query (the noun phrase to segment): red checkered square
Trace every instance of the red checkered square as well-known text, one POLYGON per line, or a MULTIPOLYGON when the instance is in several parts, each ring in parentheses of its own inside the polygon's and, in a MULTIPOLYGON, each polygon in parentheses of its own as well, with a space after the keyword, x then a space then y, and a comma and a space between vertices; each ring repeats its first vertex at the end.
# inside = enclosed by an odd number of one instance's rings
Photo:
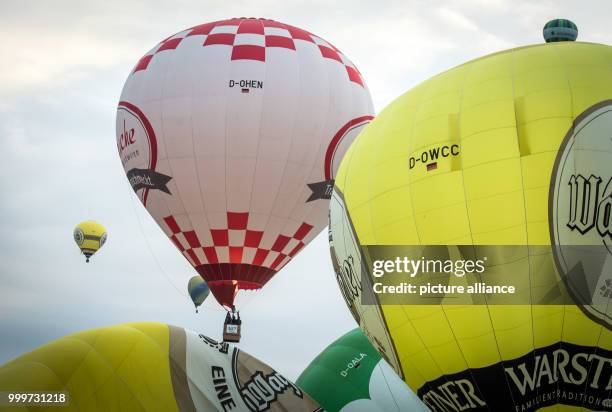
POLYGON ((253 265, 262 266, 263 266, 264 262, 270 251, 266 249, 260 249, 258 248, 254 258, 252 262, 253 265))
POLYGON ((253 45, 238 45, 233 47, 232 51, 231 60, 250 60, 265 61, 265 47, 253 45))
POLYGON ((236 247, 230 246, 229 249, 229 259, 230 263, 242 263, 243 249, 242 247, 236 247))
POLYGON ((291 238, 288 237, 283 235, 278 235, 277 239, 276 240, 271 249, 272 250, 280 253, 287 244, 291 238))
POLYGON ((312 230, 313 226, 306 223, 302 223, 293 236, 293 238, 300 240, 303 240, 306 235, 312 230))
POLYGON ((176 49, 176 48, 180 43, 183 39, 184 38, 173 38, 163 42, 156 52, 157 53, 164 50, 171 50, 176 49))
POLYGON ((213 241, 214 246, 229 246, 229 239, 228 230, 226 229, 211 229, 211 233, 213 241))
POLYGON ((336 51, 328 47, 323 45, 318 45, 319 48, 323 57, 326 58, 335 60, 341 63, 342 63, 342 60, 339 55, 336 51))
POLYGON ((243 20, 240 24, 238 28, 238 33, 246 33, 259 34, 264 35, 264 27, 263 23, 259 20, 251 19, 246 19, 248 20, 243 20))
POLYGON ((166 224, 173 234, 176 234, 181 232, 180 228, 179 228, 178 224, 173 216, 168 216, 163 219, 166 224))
POLYGON ((183 235, 191 248, 196 248, 201 246, 200 242, 195 232, 196 231, 191 230, 193 231, 184 232, 183 235))
POLYGON ((246 233, 244 246, 257 248, 259 245, 263 236, 263 232, 261 231, 257 231, 247 230, 246 233))
POLYGON ((214 247, 203 247, 202 249, 205 255, 208 262, 214 264, 219 263, 218 257, 216 253, 216 251, 214 247))
POLYGON ((218 45, 228 45, 232 46, 234 42, 235 34, 227 33, 217 33, 215 34, 211 34, 207 36, 204 42, 203 46, 218 45))
POLYGON ((271 269, 276 269, 287 256, 281 253, 276 258, 272 263, 270 266, 271 269))
POLYGON ((146 70, 150 62, 153 57, 153 55, 144 55, 138 62, 135 67, 133 71, 133 73, 138 72, 136 71, 146 70))
POLYGON ((265 37, 265 46, 270 47, 285 48, 295 50, 295 46, 294 42, 292 38, 274 35, 269 35, 265 37))
POLYGON ((242 230, 247 229, 248 219, 249 213, 247 212, 242 213, 232 212, 227 212, 227 217, 228 229, 233 229, 242 230))
POLYGON ((364 87, 364 83, 362 78, 359 72, 354 68, 350 66, 345 66, 346 69, 350 80, 353 82, 357 83, 364 87))
POLYGON ((293 27, 289 26, 287 28, 290 33, 292 38, 295 40, 303 40, 311 43, 315 43, 309 32, 293 27))

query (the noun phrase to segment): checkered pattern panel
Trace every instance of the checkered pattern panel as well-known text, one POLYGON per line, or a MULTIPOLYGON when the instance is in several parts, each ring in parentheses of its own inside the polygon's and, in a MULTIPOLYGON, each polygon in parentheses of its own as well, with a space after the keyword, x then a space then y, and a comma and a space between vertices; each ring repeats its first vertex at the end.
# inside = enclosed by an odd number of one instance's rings
POLYGON ((271 247, 267 249, 261 245, 264 232, 248 229, 249 212, 227 212, 227 224, 225 228, 211 229, 212 245, 202 245, 195 231, 183 231, 173 216, 168 216, 163 219, 171 234, 170 239, 189 261, 195 266, 206 264, 228 263, 237 264, 250 264, 269 268, 278 271, 305 246, 304 239, 310 232, 314 226, 303 222, 291 236, 279 234, 271 247))
POLYGON ((148 54, 141 58, 135 67, 133 73, 146 69, 156 54, 176 49, 184 38, 191 36, 204 36, 203 47, 218 45, 232 47, 231 60, 251 60, 265 62, 267 48, 281 48, 296 51, 295 41, 302 41, 311 43, 319 49, 322 57, 336 62, 344 66, 349 80, 364 87, 363 80, 360 73, 353 63, 334 46, 322 39, 304 30, 268 19, 240 18, 226 20, 203 24, 181 32, 164 40, 148 54))

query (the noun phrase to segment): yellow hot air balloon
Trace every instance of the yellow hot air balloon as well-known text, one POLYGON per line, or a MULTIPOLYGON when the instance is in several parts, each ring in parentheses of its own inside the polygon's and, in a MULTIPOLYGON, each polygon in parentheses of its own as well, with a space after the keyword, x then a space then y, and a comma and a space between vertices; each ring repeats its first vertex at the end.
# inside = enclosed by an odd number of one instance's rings
POLYGON ((599 44, 565 42, 529 46, 497 53, 467 63, 436 76, 402 95, 381 113, 354 142, 340 166, 330 207, 330 244, 338 280, 346 303, 372 342, 423 401, 434 411, 493 410, 529 411, 544 408, 611 410, 612 404, 612 246, 612 47, 599 44), (393 257, 419 257, 426 247, 455 258, 487 252, 486 271, 499 271, 504 279, 527 282, 517 304, 494 304, 486 294, 470 305, 454 304, 448 299, 438 299, 434 305, 407 303, 408 290, 388 301, 372 288, 384 276, 374 272, 375 258, 386 254, 394 277, 411 280, 396 268, 393 257))
POLYGON ((0 366, 0 392, 3 396, 0 409, 10 411, 27 410, 31 407, 51 410, 74 411, 207 411, 294 411, 313 412, 321 408, 294 384, 265 364, 233 346, 215 341, 201 334, 166 324, 152 323, 130 323, 79 332, 53 341, 0 366), (7 404, 5 394, 42 393, 51 394, 46 403, 36 398, 7 404))
POLYGON ((99 223, 91 220, 79 223, 75 228, 73 234, 74 240, 81 251, 86 258, 86 262, 89 262, 90 257, 96 253, 104 244, 107 238, 107 233, 105 227, 99 223))

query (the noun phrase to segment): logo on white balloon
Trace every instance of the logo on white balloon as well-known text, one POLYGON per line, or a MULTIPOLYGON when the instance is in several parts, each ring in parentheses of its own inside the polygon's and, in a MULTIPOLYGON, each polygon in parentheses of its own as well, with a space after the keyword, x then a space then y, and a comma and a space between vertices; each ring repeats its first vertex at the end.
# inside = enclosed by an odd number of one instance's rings
POLYGON ((309 183, 307 185, 312 192, 306 201, 307 202, 324 199, 331 200, 334 184, 334 178, 343 157, 351 143, 355 138, 373 118, 373 116, 366 115, 351 120, 342 126, 330 141, 325 154, 324 163, 324 174, 325 180, 319 182, 309 183))
POLYGON ((612 296, 610 292, 612 281, 612 101, 605 101, 591 107, 578 117, 562 143, 553 170, 549 200, 549 221, 556 266, 573 300, 590 317, 608 328, 612 327, 612 296))
POLYGON ((171 177, 155 171, 157 164, 157 142, 154 130, 144 113, 135 105, 128 102, 120 102, 118 108, 116 129, 118 151, 128 179, 133 189, 139 196, 146 206, 149 190, 159 190, 168 194, 172 194, 166 186, 171 177))

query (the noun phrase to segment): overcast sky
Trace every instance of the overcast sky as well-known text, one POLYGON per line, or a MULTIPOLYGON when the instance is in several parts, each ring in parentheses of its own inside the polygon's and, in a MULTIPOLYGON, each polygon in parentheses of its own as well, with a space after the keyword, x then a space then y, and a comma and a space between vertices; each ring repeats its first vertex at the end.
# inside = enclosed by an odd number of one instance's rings
MULTIPOLYGON (((138 59, 161 40, 178 31, 205 22, 240 16, 266 17, 306 29, 333 43, 356 63, 369 86, 377 113, 396 97, 435 74, 476 57, 507 48, 542 42, 542 26, 553 17, 571 18, 579 26, 579 40, 611 44, 612 36, 609 20, 612 10, 611 0, 569 1, 480 0, 428 1, 282 1, 278 0, 240 1, 47 1, 1 0, 0 5, 0 317, 0 364, 48 341, 78 330, 131 321, 158 321, 185 327, 219 339, 225 313, 211 297, 196 316, 186 292, 186 282, 195 272, 148 215, 129 187, 115 148, 115 109, 124 81, 138 59), (96 219, 108 227, 109 239, 103 250, 86 265, 71 237, 74 224, 87 219, 96 219)), ((342 299, 333 274, 325 232, 320 235, 260 291, 237 299, 244 323, 241 347, 293 380, 326 345, 356 326, 342 299)))

